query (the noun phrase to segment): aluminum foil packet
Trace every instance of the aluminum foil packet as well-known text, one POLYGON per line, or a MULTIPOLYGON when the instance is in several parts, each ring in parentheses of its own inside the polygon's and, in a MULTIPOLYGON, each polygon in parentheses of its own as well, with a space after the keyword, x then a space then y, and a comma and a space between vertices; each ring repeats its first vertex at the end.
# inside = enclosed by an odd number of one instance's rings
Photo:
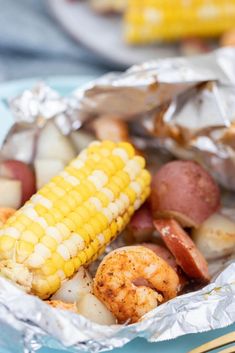
MULTIPOLYGON (((234 165, 233 119, 235 119, 235 49, 228 48, 219 50, 211 54, 193 58, 181 58, 158 60, 132 67, 127 72, 107 75, 91 83, 85 87, 79 88, 68 97, 63 97, 42 83, 33 89, 26 91, 8 103, 15 118, 15 121, 4 141, 0 155, 1 158, 18 158, 29 163, 34 159, 35 144, 42 128, 50 119, 54 122, 62 134, 66 135, 84 126, 91 120, 105 114, 114 115, 128 121, 133 140, 141 149, 156 148, 156 153, 163 148, 182 158, 194 158, 207 166, 221 184, 231 190, 235 190, 235 183, 232 177, 234 165)), ((202 289, 178 297, 158 307, 144 316, 139 324, 102 326, 89 321, 80 315, 52 308, 38 298, 26 294, 4 278, 0 278, 0 347, 13 351, 33 352, 44 346, 71 352, 85 351, 90 352, 98 352, 120 347, 137 337, 143 337, 152 342, 168 340, 185 334, 201 332, 226 326, 235 322, 235 270, 234 255, 209 264, 213 278, 212 283, 202 289)), ((235 218, 235 209, 229 192, 230 209, 224 209, 225 213, 235 218)))

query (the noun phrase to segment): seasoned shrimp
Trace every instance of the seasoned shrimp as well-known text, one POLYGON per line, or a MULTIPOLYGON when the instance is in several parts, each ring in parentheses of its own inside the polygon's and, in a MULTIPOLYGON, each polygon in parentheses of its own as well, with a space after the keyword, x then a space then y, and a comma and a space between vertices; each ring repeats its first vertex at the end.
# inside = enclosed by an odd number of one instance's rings
POLYGON ((128 321, 131 323, 135 323, 145 314, 155 308, 159 304, 164 302, 176 296, 179 288, 179 279, 176 273, 163 259, 159 257, 151 250, 142 246, 130 246, 117 249, 106 256, 101 263, 97 271, 94 281, 94 294, 105 304, 118 320, 119 324, 128 321))
POLYGON ((6 222, 8 218, 12 216, 16 211, 15 209, 10 208, 6 208, 0 207, 0 227, 6 222))

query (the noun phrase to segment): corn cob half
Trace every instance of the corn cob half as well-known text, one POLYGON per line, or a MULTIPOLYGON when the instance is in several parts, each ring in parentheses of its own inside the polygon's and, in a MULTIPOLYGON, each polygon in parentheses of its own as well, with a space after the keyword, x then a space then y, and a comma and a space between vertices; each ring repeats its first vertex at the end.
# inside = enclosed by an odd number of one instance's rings
POLYGON ((159 40, 173 40, 185 37, 195 36, 208 37, 217 36, 230 29, 234 28, 235 20, 235 0, 129 0, 129 5, 126 12, 125 21, 125 37, 127 42, 134 44, 147 43, 159 40))
POLYGON ((8 220, 0 231, 0 273, 22 287, 28 292, 37 295, 43 299, 47 298, 59 288, 63 280, 72 276, 80 267, 96 259, 105 248, 126 226, 135 210, 145 201, 150 192, 150 175, 145 168, 145 159, 135 155, 134 148, 128 143, 123 142, 119 143, 105 142, 94 142, 66 167, 64 171, 54 178, 36 194, 8 220))

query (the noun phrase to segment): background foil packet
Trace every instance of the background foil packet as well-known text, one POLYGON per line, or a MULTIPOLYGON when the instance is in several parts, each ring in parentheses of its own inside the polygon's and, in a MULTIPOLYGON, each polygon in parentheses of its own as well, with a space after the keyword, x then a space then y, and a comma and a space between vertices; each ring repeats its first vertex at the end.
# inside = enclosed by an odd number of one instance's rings
MULTIPOLYGON (((11 101, 9 105, 15 117, 15 122, 7 136, 0 155, 1 158, 18 158, 29 163, 33 160, 36 142, 42 127, 52 119, 63 134, 68 134, 103 114, 112 114, 129 121, 133 140, 143 149, 156 149, 156 153, 163 148, 182 158, 194 158, 207 166, 221 184, 235 190, 233 166, 234 143, 233 139, 235 114, 235 50, 230 48, 217 51, 209 55, 188 59, 182 58, 159 60, 136 66, 124 73, 107 75, 85 87, 77 89, 70 97, 62 98, 59 94, 43 84, 25 92, 11 101)), ((19 351, 33 352, 43 346, 60 349, 70 352, 81 350, 89 352, 97 352, 120 347, 136 337, 143 337, 152 342, 162 341, 190 333, 200 332, 223 327, 235 322, 235 271, 234 256, 210 264, 210 270, 214 277, 213 282, 201 290, 180 296, 158 307, 146 315, 139 323, 127 326, 117 325, 106 327, 93 323, 78 315, 52 308, 37 298, 25 294, 4 278, 0 278, 0 321, 1 325, 0 340, 1 347, 19 347, 19 351)), ((229 192, 230 208, 223 211, 234 218, 233 199, 229 192)))

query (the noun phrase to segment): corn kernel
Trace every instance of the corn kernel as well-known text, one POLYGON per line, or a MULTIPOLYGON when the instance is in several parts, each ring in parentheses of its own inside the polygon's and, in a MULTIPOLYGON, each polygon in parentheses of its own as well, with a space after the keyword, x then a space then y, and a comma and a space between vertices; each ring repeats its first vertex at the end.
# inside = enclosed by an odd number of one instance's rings
MULTIPOLYGON (((1 236, 0 239, 0 253, 3 253, 8 251, 13 248, 16 242, 16 240, 10 237, 6 236, 1 236)), ((3 254, 0 254, 0 258, 1 256, 3 254)))
POLYGON ((55 251, 58 245, 57 241, 53 238, 47 235, 46 235, 42 237, 41 242, 43 244, 52 251, 55 251))
POLYGON ((102 192, 97 192, 99 193, 95 196, 101 201, 103 207, 107 207, 109 203, 109 198, 101 191, 102 192))
POLYGON ((93 250, 93 254, 98 252, 98 251, 100 247, 100 243, 98 239, 96 237, 91 243, 91 245, 89 246, 91 246, 93 250))
POLYGON ((52 214, 48 213, 43 216, 43 217, 46 222, 47 222, 48 226, 54 226, 55 222, 55 220, 52 214))
POLYGON ((128 197, 130 201, 130 204, 133 204, 136 198, 136 194, 135 193, 131 188, 127 188, 124 192, 128 197))
POLYGON ((118 144, 118 148, 119 147, 125 150, 128 154, 130 158, 133 158, 134 154, 135 156, 135 151, 133 147, 130 143, 124 142, 119 142, 118 144))
POLYGON ((59 199, 59 197, 63 197, 65 195, 65 191, 60 187, 59 187, 57 185, 53 186, 53 189, 52 189, 55 196, 57 196, 59 199))
POLYGON ((96 217, 94 218, 92 218, 89 222, 89 223, 93 230, 93 235, 91 237, 93 240, 97 235, 97 234, 101 233, 103 229, 102 227, 102 223, 101 225, 100 223, 97 219, 96 217))
POLYGON ((101 213, 96 214, 96 220, 100 223, 102 231, 108 227, 109 223, 107 219, 104 215, 104 214, 100 212, 101 213))
POLYGON ((84 250, 86 254, 86 259, 87 257, 86 263, 88 263, 92 257, 94 252, 92 246, 90 245, 89 247, 84 250))
POLYGON ((63 214, 61 215, 65 215, 64 216, 68 214, 69 214, 70 210, 70 209, 66 203, 65 199, 63 200, 58 200, 56 204, 56 207, 59 209, 57 210, 63 214))
POLYGON ((32 244, 35 245, 39 242, 39 238, 38 237, 35 233, 30 230, 27 230, 21 233, 20 241, 23 240, 32 244))
POLYGON ((39 239, 43 236, 45 232, 41 225, 36 222, 32 222, 30 226, 30 231, 36 234, 39 239))
POLYGON ((118 170, 123 169, 124 165, 124 164, 123 160, 120 157, 112 155, 109 157, 110 159, 114 164, 116 169, 118 170))
POLYGON ((118 230, 118 228, 116 222, 117 221, 113 221, 110 226, 112 237, 115 233, 115 236, 118 230))
POLYGON ((33 244, 23 240, 20 240, 16 245, 16 258, 19 263, 21 263, 25 261, 29 256, 30 255, 32 254, 34 250, 34 246, 33 244))
POLYGON ((56 253, 53 253, 52 256, 51 261, 52 259, 53 263, 58 270, 63 268, 65 263, 65 262, 63 258, 60 254, 56 253))
POLYGON ((78 256, 80 260, 82 265, 86 263, 87 261, 87 256, 85 252, 86 251, 82 251, 78 253, 78 256))
POLYGON ((83 225, 83 228, 89 235, 91 239, 94 235, 94 232, 93 227, 89 224, 87 223, 83 225))
POLYGON ((67 260, 64 266, 64 271, 66 275, 66 277, 71 277, 73 274, 75 270, 74 267, 73 260, 69 260, 68 262, 67 260))
POLYGON ((33 281, 32 288, 32 293, 34 293, 38 295, 43 299, 47 298, 50 294, 51 292, 49 284, 47 280, 48 279, 43 279, 35 277, 33 281))
POLYGON ((38 204, 34 206, 34 210, 37 212, 38 216, 43 217, 44 215, 44 214, 48 213, 48 209, 44 206, 40 204, 38 204))
POLYGON ((87 245, 90 243, 91 239, 91 237, 88 231, 82 227, 82 229, 81 227, 78 231, 78 234, 82 235, 81 236, 84 240, 87 245))
POLYGON ((44 264, 41 268, 41 272, 46 276, 48 276, 52 275, 57 271, 57 267, 55 265, 53 261, 48 259, 49 260, 46 260, 44 264))
POLYGON ((81 204, 83 201, 83 199, 80 194, 79 191, 78 191, 74 189, 75 190, 72 190, 69 194, 75 201, 77 205, 81 204))
POLYGON ((116 146, 116 144, 114 142, 106 140, 105 140, 103 141, 102 142, 102 146, 107 149, 111 152, 116 146))
POLYGON ((106 187, 107 189, 111 190, 111 191, 114 195, 115 199, 119 196, 120 190, 119 186, 111 181, 106 187))
POLYGON ((72 232, 74 232, 76 230, 76 226, 74 222, 70 219, 69 218, 65 218, 63 221, 64 225, 72 232))
POLYGON ((50 275, 47 279, 50 289, 51 293, 55 293, 60 287, 61 286, 61 282, 60 278, 57 273, 50 275))
POLYGON ((106 245, 108 243, 112 235, 111 231, 112 230, 108 228, 104 231, 103 232, 103 236, 104 234, 106 245))
MULTIPOLYGON (((17 217, 16 222, 22 224, 26 227, 30 225, 31 225, 32 221, 32 220, 22 213, 23 214, 17 215, 17 217)), ((9 221, 13 220, 12 219, 12 216, 11 219, 9 221)), ((9 223, 10 225, 10 222, 6 222, 9 223)))
POLYGON ((75 209, 77 207, 77 203, 76 199, 70 196, 70 195, 71 194, 67 195, 66 199, 66 203, 71 210, 75 209))
POLYGON ((81 259, 80 261, 79 257, 75 257, 71 260, 73 260, 73 263, 75 271, 77 271, 81 265, 81 259))
POLYGON ((69 215, 69 219, 75 224, 76 228, 80 228, 83 224, 84 221, 83 220, 82 216, 77 213, 78 212, 74 213, 76 212, 71 212, 69 215))

